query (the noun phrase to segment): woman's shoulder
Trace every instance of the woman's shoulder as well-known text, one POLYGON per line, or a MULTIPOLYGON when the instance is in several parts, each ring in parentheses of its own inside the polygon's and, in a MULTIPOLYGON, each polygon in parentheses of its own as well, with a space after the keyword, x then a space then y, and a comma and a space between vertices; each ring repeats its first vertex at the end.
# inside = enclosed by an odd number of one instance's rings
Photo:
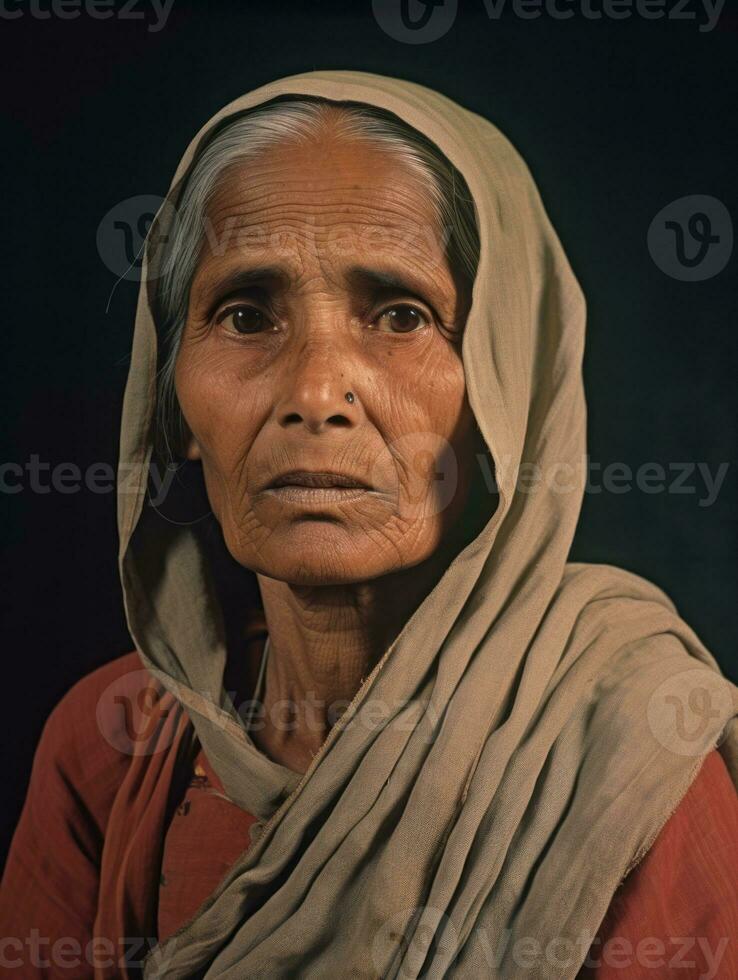
POLYGON ((125 707, 153 678, 146 672, 136 651, 118 657, 79 678, 59 700, 46 718, 34 755, 28 788, 6 861, 0 892, 0 917, 7 935, 26 937, 30 928, 43 919, 45 929, 56 929, 59 935, 84 936, 95 913, 99 865, 112 803, 126 775, 132 755, 122 737, 126 730, 125 707), (69 895, 75 895, 74 907, 69 905, 69 895))
POLYGON ((45 721, 34 757, 30 785, 43 783, 47 790, 66 795, 69 787, 73 787, 75 796, 86 803, 93 812, 99 808, 101 817, 131 759, 131 713, 141 701, 143 691, 157 684, 144 667, 138 653, 134 650, 97 667, 74 682, 53 708, 45 721))
POLYGON ((102 722, 110 717, 112 708, 125 703, 125 697, 132 694, 135 687, 142 688, 153 680, 141 661, 138 651, 134 650, 107 662, 83 675, 69 687, 52 709, 43 727, 42 740, 53 742, 53 747, 57 749, 81 739, 86 743, 101 738, 110 745, 109 731, 102 722), (48 738, 49 730, 53 731, 54 739, 48 738))
POLYGON ((101 693, 112 683, 133 671, 143 669, 143 665, 138 651, 134 650, 108 661, 84 674, 71 684, 55 705, 49 717, 56 717, 70 714, 77 710, 94 706, 101 693))
POLYGON ((106 662, 83 675, 70 686, 57 703, 52 713, 61 714, 72 711, 76 708, 88 706, 95 703, 100 694, 112 683, 133 671, 144 669, 140 656, 136 649, 106 662))
POLYGON ((620 885, 608 912, 612 919, 659 895, 674 897, 674 913, 692 911, 696 908, 698 898, 709 900, 732 899, 732 907, 737 909, 738 879, 738 792, 720 750, 715 748, 704 757, 695 777, 673 813, 668 818, 646 854, 620 885), (685 902, 685 896, 690 896, 690 902, 685 902))
POLYGON ((674 896, 681 892, 683 906, 684 896, 691 895, 690 908, 695 909, 698 899, 718 903, 725 898, 734 909, 738 907, 738 792, 719 749, 713 749, 704 758, 698 772, 680 803, 668 819, 650 849, 631 875, 630 889, 631 897, 643 883, 669 888, 674 896))
POLYGON ((716 748, 709 752, 704 758, 697 774, 679 805, 666 823, 656 843, 664 846, 682 840, 690 840, 697 832, 703 842, 709 837, 714 839, 727 838, 734 855, 738 850, 738 792, 720 750, 716 748))
POLYGON ((688 980, 693 976, 738 976, 738 808, 738 793, 718 748, 707 753, 691 785, 639 864, 628 874, 615 893, 590 952, 588 967, 579 976, 601 980, 641 976, 639 971, 659 960, 665 976, 672 976, 671 970, 691 962, 695 971, 674 973, 688 980))

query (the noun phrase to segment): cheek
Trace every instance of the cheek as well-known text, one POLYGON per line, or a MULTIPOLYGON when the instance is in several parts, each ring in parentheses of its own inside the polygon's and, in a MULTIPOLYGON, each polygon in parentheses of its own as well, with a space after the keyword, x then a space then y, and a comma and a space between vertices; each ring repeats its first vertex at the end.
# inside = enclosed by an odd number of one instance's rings
POLYGON ((431 343, 420 345, 415 349, 385 349, 380 356, 375 356, 371 374, 373 382, 372 399, 385 434, 407 434, 418 431, 430 431, 448 439, 452 438, 464 409, 466 389, 463 366, 460 357, 440 335, 436 335, 431 343))
POLYGON ((231 359, 203 350, 193 357, 193 352, 184 350, 178 360, 175 373, 175 383, 179 404, 187 424, 199 447, 208 490, 220 495, 219 484, 231 485, 235 490, 245 475, 246 463, 251 446, 255 438, 264 412, 268 410, 268 394, 257 378, 244 378, 243 371, 238 370, 231 359))
POLYGON ((457 353, 444 348, 426 351, 411 364, 406 361, 399 372, 390 372, 384 394, 384 411, 380 413, 384 447, 374 463, 377 475, 391 466, 399 480, 397 505, 399 518, 404 522, 426 521, 436 518, 452 505, 459 489, 466 483, 464 471, 473 416, 467 402, 463 366, 457 353))

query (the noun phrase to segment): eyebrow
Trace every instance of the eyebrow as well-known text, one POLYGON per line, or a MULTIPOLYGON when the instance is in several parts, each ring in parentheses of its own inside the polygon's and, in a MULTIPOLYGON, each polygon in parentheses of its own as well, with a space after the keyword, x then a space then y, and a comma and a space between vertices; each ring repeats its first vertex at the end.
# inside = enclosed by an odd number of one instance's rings
MULTIPOLYGON (((264 265, 251 268, 237 268, 221 276, 216 271, 209 275, 206 273, 198 291, 197 301, 208 306, 229 296, 256 286, 286 289, 292 278, 288 270, 278 265, 264 265)), ((435 292, 434 283, 412 275, 363 266, 351 266, 346 273, 346 280, 350 287, 364 291, 390 291, 416 296, 432 304, 435 292)))
POLYGON ((420 296, 424 293, 433 293, 433 284, 425 282, 412 276, 407 276, 379 269, 374 269, 361 266, 354 266, 347 271, 347 280, 351 286, 361 289, 377 289, 388 290, 420 296))
POLYGON ((205 275, 199 290, 198 301, 212 302, 216 295, 220 298, 257 285, 266 285, 270 284, 284 287, 289 281, 289 276, 284 269, 277 266, 261 266, 248 269, 236 269, 222 276, 217 274, 205 275))

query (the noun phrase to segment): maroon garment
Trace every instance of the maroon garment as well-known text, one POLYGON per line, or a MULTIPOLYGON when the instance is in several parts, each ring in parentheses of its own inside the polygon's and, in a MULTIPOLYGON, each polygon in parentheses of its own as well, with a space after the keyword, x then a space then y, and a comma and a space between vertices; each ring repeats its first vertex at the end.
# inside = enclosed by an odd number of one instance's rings
POLYGON ((706 756, 699 774, 643 859, 615 892, 580 975, 580 980, 653 980, 667 977, 708 980, 731 980, 738 977, 738 904, 736 900, 738 877, 738 796, 722 757, 716 749, 706 756))
MULTIPOLYGON (((188 921, 250 841, 254 818, 231 803, 193 735, 193 728, 181 705, 145 671, 135 651, 93 671, 73 686, 50 715, 37 748, 28 793, 10 850, 0 892, 0 923, 3 939, 0 972, 18 979, 136 977, 141 959, 158 938, 165 939, 188 921)), ((738 798, 719 752, 709 753, 695 781, 643 860, 618 889, 590 951, 592 966, 582 967, 581 980, 628 980, 673 977, 683 980, 738 978, 738 915, 735 905, 735 883, 738 878, 738 798)))
POLYGON ((157 935, 161 941, 165 940, 193 916, 201 904, 213 891, 235 861, 251 845, 251 829, 257 823, 256 818, 229 801, 217 776, 200 747, 186 792, 167 829, 164 846, 159 892, 157 935))

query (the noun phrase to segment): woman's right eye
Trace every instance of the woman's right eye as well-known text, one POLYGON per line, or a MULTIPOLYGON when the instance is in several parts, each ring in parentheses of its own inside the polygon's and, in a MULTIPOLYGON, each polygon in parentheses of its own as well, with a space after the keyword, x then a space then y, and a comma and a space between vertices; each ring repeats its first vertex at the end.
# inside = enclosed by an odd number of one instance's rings
POLYGON ((258 333, 271 325, 271 321, 263 311, 252 305, 239 304, 228 308, 221 312, 216 319, 218 323, 225 323, 227 327, 240 334, 258 333))

